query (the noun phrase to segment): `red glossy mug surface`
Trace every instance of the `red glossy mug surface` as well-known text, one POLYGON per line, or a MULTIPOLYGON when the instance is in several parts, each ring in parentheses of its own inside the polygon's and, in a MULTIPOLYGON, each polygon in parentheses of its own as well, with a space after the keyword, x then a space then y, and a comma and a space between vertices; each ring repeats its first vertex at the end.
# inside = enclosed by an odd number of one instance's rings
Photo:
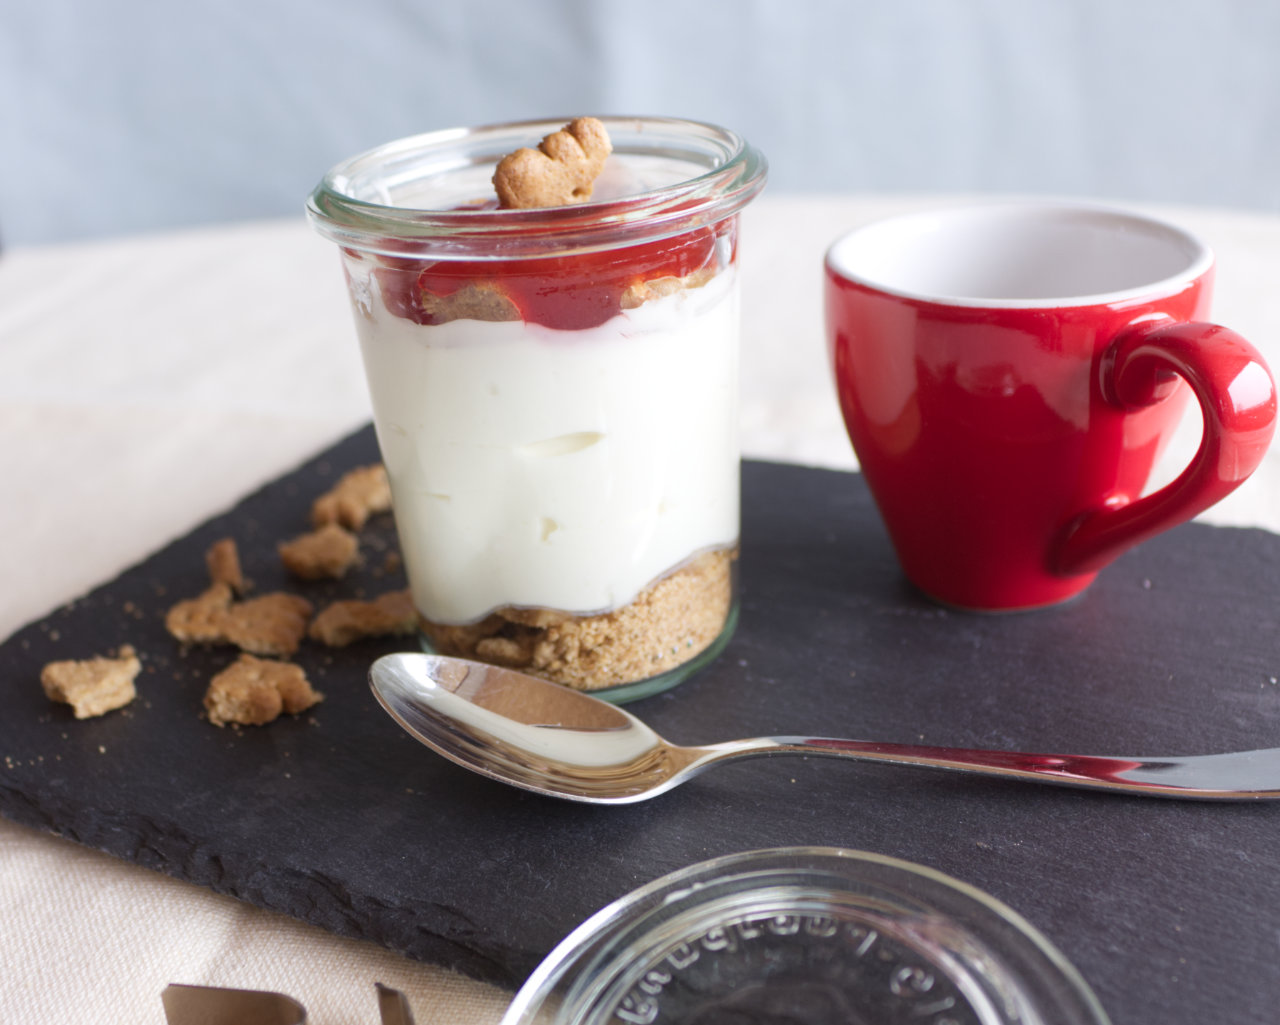
POLYGON ((1277 401, 1270 373, 1257 351, 1239 335, 1207 322, 1214 262, 1208 248, 1175 226, 1115 210, 1070 204, 992 203, 892 219, 852 232, 836 242, 827 254, 825 291, 829 349, 843 415, 859 462, 905 573, 926 594, 952 606, 992 610, 1034 608, 1066 600, 1086 588, 1102 567, 1142 540, 1200 513, 1235 489, 1260 463, 1274 431, 1277 401), (1199 402, 1205 424, 1200 448, 1186 469, 1167 486, 1144 496, 1154 463, 1182 417, 1189 395, 1199 402))

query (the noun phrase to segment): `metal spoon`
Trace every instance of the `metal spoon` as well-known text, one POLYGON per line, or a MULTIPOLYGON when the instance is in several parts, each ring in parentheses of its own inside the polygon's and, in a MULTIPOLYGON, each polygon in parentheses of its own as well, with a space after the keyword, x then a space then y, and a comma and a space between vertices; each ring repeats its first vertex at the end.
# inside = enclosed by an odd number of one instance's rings
POLYGON ((631 714, 591 695, 508 669, 436 655, 403 652, 378 659, 370 670, 371 685, 382 706, 413 736, 448 759, 485 776, 544 795, 597 804, 632 804, 666 792, 712 766, 739 758, 781 754, 818 755, 941 768, 1007 778, 1150 796, 1228 800, 1280 798, 1280 749, 1185 757, 1142 758, 1005 752, 793 736, 755 738, 697 747, 671 745, 631 714))

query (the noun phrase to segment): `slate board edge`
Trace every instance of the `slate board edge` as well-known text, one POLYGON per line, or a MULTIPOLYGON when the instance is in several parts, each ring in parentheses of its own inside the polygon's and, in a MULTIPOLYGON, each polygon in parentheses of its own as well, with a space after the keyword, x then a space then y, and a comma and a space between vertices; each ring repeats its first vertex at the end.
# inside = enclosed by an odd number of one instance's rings
MULTIPOLYGON (((21 792, 0 785, 0 813, 19 823, 54 833, 81 844, 270 910, 284 913, 337 934, 372 941, 400 954, 451 968, 479 979, 514 989, 535 965, 528 954, 514 956, 498 947, 487 952, 468 940, 464 912, 434 904, 404 902, 392 907, 375 902, 339 898, 331 881, 318 874, 268 865, 243 854, 225 853, 213 858, 201 858, 182 830, 155 819, 99 811, 97 826, 64 809, 61 828, 51 827, 60 817, 38 809, 21 792), (412 926, 421 908, 429 907, 459 922, 458 927, 430 932, 412 926), (136 839, 138 826, 172 837, 172 844, 139 844, 136 839), (305 917, 295 912, 300 897, 313 908, 305 917), (273 875, 286 880, 287 886, 257 884, 273 875), (508 967, 500 966, 505 955, 508 967)), ((193 536, 236 511, 243 504, 322 464, 331 463, 336 474, 348 467, 341 453, 369 441, 370 429, 365 427, 259 488, 120 573, 121 577, 178 546, 189 544, 193 536)), ((1223 530, 1272 535, 1256 528, 1217 528, 1202 524, 1180 529, 1223 530)), ((86 592, 86 597, 109 589, 118 577, 86 592)), ((42 623, 46 615, 18 631, 9 640, 42 623)), ((842 471, 817 470, 821 473, 844 475, 842 471)), ((813 468, 791 467, 811 473, 813 468)))
MULTIPOLYGON (((414 923, 440 918, 439 914, 421 914, 426 903, 414 902, 393 907, 357 894, 320 875, 257 860, 245 852, 209 854, 181 825, 156 818, 98 808, 90 816, 70 803, 58 803, 45 794, 39 805, 19 789, 0 784, 0 814, 10 820, 272 912, 279 913, 342 936, 373 942, 404 957, 449 968, 484 982, 515 990, 538 963, 517 949, 502 950, 467 942, 465 925, 456 936, 422 928, 414 923), (300 905, 309 908, 305 916, 298 913, 300 905)), ((372 441, 372 426, 368 423, 212 513, 179 536, 149 552, 102 583, 93 586, 15 630, 0 646, 15 641, 61 612, 111 590, 121 578, 189 544, 193 537, 236 515, 237 511, 293 479, 332 465, 334 480, 361 461, 348 452, 372 441)), ((447 907, 447 918, 466 920, 463 909, 447 907)), ((767 460, 743 460, 747 463, 775 463, 767 460)), ((845 471, 819 470, 837 475, 845 471)), ((438 913, 442 905, 429 904, 438 913)))
MULTIPOLYGON (((372 942, 401 956, 453 970, 482 981, 514 990, 535 964, 515 978, 493 954, 460 938, 418 927, 415 923, 439 916, 424 914, 418 902, 392 907, 354 893, 320 875, 260 862, 242 854, 209 854, 206 848, 179 826, 147 817, 98 811, 89 817, 72 808, 58 808, 46 801, 42 809, 16 789, 0 786, 0 814, 12 821, 274 913, 278 913, 343 937, 372 942), (309 909, 304 917, 297 912, 300 905, 309 909)), ((450 917, 456 917, 457 909, 449 908, 450 917)))
MULTIPOLYGON (((94 850, 345 937, 372 942, 402 956, 454 970, 481 981, 515 990, 537 964, 515 950, 493 952, 455 937, 417 927, 414 922, 440 917, 419 914, 424 902, 404 903, 394 907, 355 894, 318 874, 259 861, 244 853, 207 855, 182 826, 150 817, 98 809, 88 816, 73 805, 54 803, 44 794, 41 806, 20 790, 0 783, 0 816, 94 850), (139 836, 164 837, 164 844, 140 842, 139 836), (503 967, 502 958, 522 966, 513 972, 503 967), (296 911, 302 904, 309 908, 305 917, 296 911)), ((373 442, 372 424, 366 424, 214 512, 181 535, 151 551, 104 582, 94 586, 22 626, 0 642, 1 649, 65 610, 108 591, 123 577, 189 543, 192 537, 235 515, 238 510, 291 480, 332 464, 334 480, 362 461, 351 454, 373 442)), ((449 918, 466 918, 460 909, 448 907, 449 918)))

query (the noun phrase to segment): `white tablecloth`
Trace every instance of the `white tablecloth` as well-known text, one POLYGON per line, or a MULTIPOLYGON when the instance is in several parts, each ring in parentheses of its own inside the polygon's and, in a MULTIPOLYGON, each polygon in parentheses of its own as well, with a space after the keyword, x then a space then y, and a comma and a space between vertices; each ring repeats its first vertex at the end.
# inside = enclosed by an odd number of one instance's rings
MULTIPOLYGON (((13 250, 0 255, 0 538, 0 638, 109 578, 368 420, 369 407, 336 253, 299 218, 100 242, 13 250)), ((164 1022, 159 993, 170 982, 280 990, 302 1001, 316 1025, 376 1022, 375 980, 405 991, 421 1025, 496 1023, 510 994, 203 890, 0 819, 0 1022, 164 1022)), ((745 455, 849 470, 855 467, 828 380, 821 320, 821 257, 838 232, 885 214, 940 203, 939 197, 764 196, 744 216, 741 257, 744 291, 742 440, 745 455)), ((1280 367, 1280 218, 1235 212, 1160 208, 1156 211, 1201 234, 1219 254, 1216 319, 1247 336, 1280 367)), ((1209 522, 1280 529, 1280 453, 1277 449, 1251 481, 1204 517, 1209 522)), ((1190 421, 1168 460, 1187 459, 1199 429, 1190 421)), ((36 680, 2 680, 0 688, 40 686, 36 680)))

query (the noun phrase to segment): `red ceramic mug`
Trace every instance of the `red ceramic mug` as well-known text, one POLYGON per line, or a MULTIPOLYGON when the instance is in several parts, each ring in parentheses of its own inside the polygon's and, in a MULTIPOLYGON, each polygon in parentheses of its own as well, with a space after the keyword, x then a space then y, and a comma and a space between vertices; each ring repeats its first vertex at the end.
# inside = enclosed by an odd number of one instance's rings
POLYGON ((1175 226, 1123 211, 1067 203, 993 202, 894 218, 853 231, 835 242, 826 257, 825 295, 829 350, 844 419, 863 472, 905 573, 924 593, 948 605, 985 610, 1032 608, 1064 601, 1085 589, 1102 567, 1138 542, 1198 514, 1233 491, 1259 464, 1275 430, 1276 396, 1270 372, 1256 350, 1237 334, 1207 322, 1214 262, 1208 247, 1175 226), (1181 418, 1189 393, 1200 405, 1205 427, 1198 453, 1173 483, 1144 496, 1153 465, 1181 418))

